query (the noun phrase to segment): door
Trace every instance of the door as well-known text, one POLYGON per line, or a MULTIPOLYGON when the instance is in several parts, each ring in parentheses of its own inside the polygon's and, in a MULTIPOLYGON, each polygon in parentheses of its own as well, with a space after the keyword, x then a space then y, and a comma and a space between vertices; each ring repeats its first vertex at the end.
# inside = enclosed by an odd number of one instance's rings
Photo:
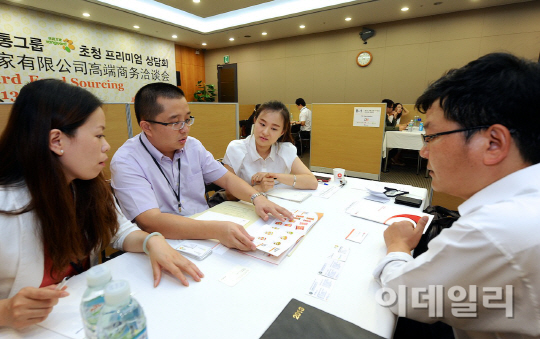
POLYGON ((223 65, 217 65, 218 73, 218 102, 238 102, 237 75, 237 64, 227 64, 223 65))

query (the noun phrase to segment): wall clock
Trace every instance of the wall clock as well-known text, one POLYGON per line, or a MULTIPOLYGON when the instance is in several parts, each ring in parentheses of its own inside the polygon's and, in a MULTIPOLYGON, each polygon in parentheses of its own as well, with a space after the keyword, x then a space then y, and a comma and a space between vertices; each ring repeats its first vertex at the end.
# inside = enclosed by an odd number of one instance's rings
POLYGON ((359 67, 364 67, 368 66, 371 62, 373 58, 371 53, 368 51, 361 51, 358 55, 356 61, 359 67))

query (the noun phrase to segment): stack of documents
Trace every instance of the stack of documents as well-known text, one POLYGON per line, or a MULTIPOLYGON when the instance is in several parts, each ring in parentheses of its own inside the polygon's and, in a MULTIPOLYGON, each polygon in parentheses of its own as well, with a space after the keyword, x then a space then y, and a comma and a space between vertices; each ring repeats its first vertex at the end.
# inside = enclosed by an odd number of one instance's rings
POLYGON ((384 203, 388 202, 391 199, 385 195, 385 190, 383 187, 379 186, 367 186, 364 188, 368 191, 369 195, 365 197, 365 199, 374 201, 384 203))

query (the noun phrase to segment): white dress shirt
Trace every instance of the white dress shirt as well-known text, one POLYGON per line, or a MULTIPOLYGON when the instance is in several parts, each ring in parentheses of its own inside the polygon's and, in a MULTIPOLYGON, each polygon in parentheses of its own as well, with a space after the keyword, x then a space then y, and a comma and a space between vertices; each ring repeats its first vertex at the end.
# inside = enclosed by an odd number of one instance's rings
POLYGON ((223 162, 234 170, 236 175, 251 184, 251 177, 258 172, 283 173, 290 173, 293 163, 296 158, 296 147, 289 142, 272 144, 271 151, 268 157, 264 159, 259 155, 256 149, 255 138, 251 135, 245 139, 239 140, 233 140, 228 146, 223 162))
POLYGON ((307 107, 303 107, 300 111, 299 120, 300 122, 305 121, 305 125, 300 127, 301 132, 302 131, 311 131, 312 117, 312 112, 307 107))
POLYGON ((374 272, 374 277, 381 285, 393 289, 398 297, 398 302, 391 307, 395 314, 399 310, 399 285, 407 287, 406 317, 428 323, 440 320, 453 326, 457 338, 528 338, 540 336, 540 163, 515 172, 493 183, 476 194, 459 206, 460 217, 451 228, 443 230, 440 235, 430 242, 428 251, 414 259, 408 254, 400 252, 389 253, 380 263, 374 272), (411 291, 415 287, 426 288, 430 285, 443 287, 441 317, 429 317, 428 308, 413 307, 411 291), (494 304, 485 298, 497 292, 487 292, 486 288, 496 288, 503 293, 508 285, 512 286, 513 309, 513 317, 507 317, 505 308, 487 308, 483 303, 494 304), (454 286, 461 286, 468 292, 464 303, 471 303, 470 307, 477 307, 472 317, 458 317, 452 314, 459 306, 448 297, 448 290, 454 286), (477 301, 473 303, 469 286, 476 286, 477 301))

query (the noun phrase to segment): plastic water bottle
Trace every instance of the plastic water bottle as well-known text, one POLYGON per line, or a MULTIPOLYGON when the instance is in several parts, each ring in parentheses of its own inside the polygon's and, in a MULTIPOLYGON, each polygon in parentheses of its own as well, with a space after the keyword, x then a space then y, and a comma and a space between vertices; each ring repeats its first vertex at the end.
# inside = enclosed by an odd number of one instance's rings
POLYGON ((101 339, 147 339, 148 335, 146 325, 146 319, 142 308, 139 304, 130 294, 131 293, 129 283, 123 280, 119 280, 110 283, 106 285, 104 295, 105 301, 105 305, 102 309, 97 328, 97 337, 101 339))
POLYGON ((97 338, 96 331, 96 327, 104 302, 104 287, 112 280, 110 271, 108 267, 103 265, 99 265, 94 267, 93 267, 86 273, 87 285, 88 287, 84 293, 82 299, 80 310, 84 326, 85 334, 86 338, 91 339, 97 338))
POLYGON ((411 132, 413 131, 413 128, 414 124, 413 120, 411 120, 408 125, 408 131, 411 132))
POLYGON ((419 129, 419 131, 423 131, 424 129, 424 123, 422 122, 420 122, 419 129))

